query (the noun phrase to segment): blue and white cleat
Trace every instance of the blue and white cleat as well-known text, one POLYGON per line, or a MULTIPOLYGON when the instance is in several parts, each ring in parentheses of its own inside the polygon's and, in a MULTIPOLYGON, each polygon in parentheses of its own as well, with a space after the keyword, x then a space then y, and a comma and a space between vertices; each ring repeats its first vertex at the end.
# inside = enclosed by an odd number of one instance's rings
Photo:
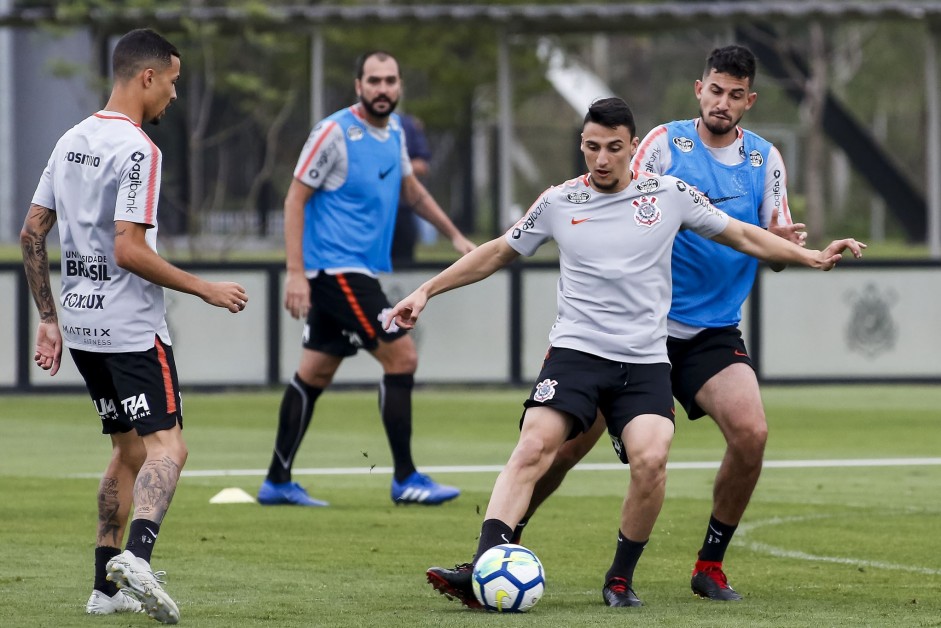
POLYGON ((294 505, 312 507, 323 507, 330 506, 328 502, 312 498, 305 489, 295 482, 275 483, 265 480, 258 491, 257 502, 263 505, 294 505))
POLYGON ((453 499, 460 495, 460 490, 454 487, 439 484, 426 475, 416 471, 400 483, 393 478, 391 489, 391 498, 397 504, 406 504, 410 503, 428 505, 437 505, 453 499))

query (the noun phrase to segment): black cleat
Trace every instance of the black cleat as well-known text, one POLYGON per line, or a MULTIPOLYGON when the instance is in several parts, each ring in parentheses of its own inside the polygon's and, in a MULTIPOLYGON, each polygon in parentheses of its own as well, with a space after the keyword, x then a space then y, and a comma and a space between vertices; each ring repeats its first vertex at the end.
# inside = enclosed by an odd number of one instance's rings
POLYGON ((696 563, 691 580, 691 588, 694 594, 702 598, 717 601, 739 601, 743 599, 728 583, 725 575, 721 567, 721 562, 705 561, 700 560, 696 563))
POLYGON ((625 579, 615 577, 608 580, 602 591, 604 601, 608 607, 639 607, 644 604, 636 595, 630 585, 625 579))
POLYGON ((473 590, 472 578, 474 565, 470 563, 458 564, 452 569, 437 567, 429 568, 426 572, 427 580, 435 590, 450 599, 455 599, 459 601, 465 606, 472 609, 479 609, 483 607, 475 596, 473 590))

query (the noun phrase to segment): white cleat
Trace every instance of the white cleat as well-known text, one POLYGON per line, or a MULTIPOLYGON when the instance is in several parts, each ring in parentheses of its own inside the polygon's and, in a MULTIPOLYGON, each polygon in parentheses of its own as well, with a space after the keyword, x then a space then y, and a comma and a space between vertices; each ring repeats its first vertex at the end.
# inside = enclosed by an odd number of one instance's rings
POLYGON ((140 602, 125 590, 119 590, 114 596, 110 596, 98 590, 93 591, 86 605, 86 613, 96 615, 105 615, 117 613, 142 613, 144 610, 140 602))
POLYGON ((180 615, 178 607, 161 586, 164 581, 165 571, 153 572, 148 562, 126 551, 113 558, 107 564, 107 579, 113 582, 119 587, 125 589, 132 595, 140 601, 146 614, 159 622, 169 624, 179 623, 180 615))

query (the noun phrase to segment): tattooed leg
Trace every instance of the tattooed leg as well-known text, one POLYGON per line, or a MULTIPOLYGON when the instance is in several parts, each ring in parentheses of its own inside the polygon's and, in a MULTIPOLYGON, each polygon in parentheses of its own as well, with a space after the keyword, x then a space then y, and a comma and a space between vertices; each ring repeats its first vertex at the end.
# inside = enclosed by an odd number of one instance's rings
POLYGON ((140 437, 134 432, 112 435, 112 457, 100 483, 97 497, 98 505, 98 522, 96 546, 120 548, 122 543, 132 503, 133 489, 136 477, 145 457, 145 451, 140 437))
POLYGON ((179 426, 172 429, 150 434, 143 438, 147 451, 147 457, 138 474, 134 487, 135 519, 145 519, 161 524, 171 502, 187 453, 179 426))

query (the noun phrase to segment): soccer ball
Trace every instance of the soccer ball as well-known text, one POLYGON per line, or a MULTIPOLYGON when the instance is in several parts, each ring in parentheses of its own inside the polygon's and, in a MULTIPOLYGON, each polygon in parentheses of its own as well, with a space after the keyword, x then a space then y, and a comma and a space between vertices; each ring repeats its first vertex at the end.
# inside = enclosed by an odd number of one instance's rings
POLYGON ((499 612, 525 612, 531 609, 543 595, 545 587, 545 576, 542 564, 532 551, 522 546, 514 544, 501 544, 486 551, 476 561, 473 572, 473 588, 476 599, 488 610, 499 612))

